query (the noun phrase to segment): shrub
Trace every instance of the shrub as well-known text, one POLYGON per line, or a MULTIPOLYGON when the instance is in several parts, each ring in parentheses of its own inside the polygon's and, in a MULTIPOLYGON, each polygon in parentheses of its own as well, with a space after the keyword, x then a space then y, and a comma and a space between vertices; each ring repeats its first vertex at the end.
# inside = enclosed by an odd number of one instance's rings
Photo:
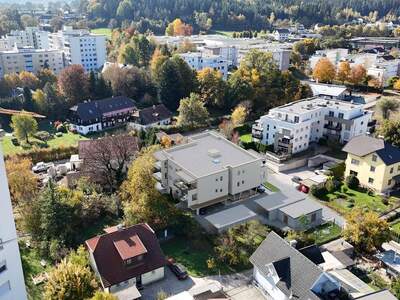
POLYGON ((348 192, 348 188, 345 186, 342 187, 342 192, 346 194, 348 192))
POLYGON ((56 128, 57 132, 66 133, 67 131, 66 126, 63 124, 59 124, 56 128))
POLYGON ((340 163, 336 165, 329 170, 332 175, 336 180, 341 181, 343 180, 345 169, 345 163, 340 163))
POLYGON ((359 182, 358 178, 354 175, 353 174, 348 176, 347 176, 345 181, 346 181, 347 186, 352 189, 357 189, 359 186, 359 182))
POLYGON ((339 185, 337 181, 333 179, 329 179, 325 182, 325 186, 326 190, 330 193, 334 192, 338 187, 339 185))
POLYGON ((45 131, 41 131, 37 132, 34 136, 36 138, 42 141, 46 141, 50 140, 51 136, 49 132, 45 131))
POLYGON ((323 198, 328 192, 326 188, 324 187, 320 187, 315 185, 311 187, 310 192, 312 195, 318 198, 323 198))
MULTIPOLYGON (((33 149, 29 151, 12 155, 12 157, 15 157, 18 159, 28 158, 31 159, 33 164, 43 161, 44 162, 50 162, 65 159, 69 159, 72 154, 76 154, 79 149, 75 146, 71 146, 69 147, 51 148, 37 149, 33 149)), ((8 155, 4 157, 7 159, 11 157, 11 156, 8 155)))
POLYGON ((383 196, 381 200, 383 201, 381 202, 385 205, 388 205, 389 204, 389 200, 388 197, 384 196, 383 196))
POLYGON ((17 138, 13 137, 11 140, 12 144, 15 146, 19 146, 20 144, 17 138))

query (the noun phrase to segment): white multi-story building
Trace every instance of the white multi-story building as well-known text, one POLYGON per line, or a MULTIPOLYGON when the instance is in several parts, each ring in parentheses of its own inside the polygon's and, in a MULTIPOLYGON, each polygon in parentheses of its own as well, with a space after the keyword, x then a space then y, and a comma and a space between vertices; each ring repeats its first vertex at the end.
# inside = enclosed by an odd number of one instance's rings
POLYGON ((201 208, 229 200, 238 200, 255 193, 255 189, 266 180, 266 167, 264 159, 252 152, 247 151, 214 132, 207 132, 189 137, 188 143, 159 151, 155 153, 157 171, 154 175, 163 189, 167 191, 174 197, 186 202, 188 207, 199 213, 201 208))
POLYGON ((290 34, 290 33, 289 29, 285 28, 282 28, 274 30, 273 34, 272 34, 275 40, 278 41, 284 41, 288 39, 290 34))
POLYGON ((97 70, 103 66, 106 60, 106 35, 91 34, 88 30, 75 30, 68 26, 65 26, 62 31, 50 34, 50 47, 53 49, 60 49, 64 52, 66 64, 79 64, 83 66, 86 71, 97 70))
POLYGON ((313 70, 318 61, 322 58, 327 58, 332 64, 336 66, 340 61, 345 59, 348 57, 349 51, 348 49, 344 48, 336 48, 338 49, 333 49, 319 50, 312 56, 311 56, 309 60, 310 66, 313 70))
POLYGON ((0 148, 0 191, 1 195, 0 208, 0 300, 23 300, 27 299, 23 273, 18 243, 18 239, 14 222, 13 213, 7 180, 3 154, 2 150, 0 148))
POLYGON ((197 70, 197 71, 201 70, 205 68, 211 68, 220 71, 224 79, 227 79, 228 69, 228 62, 223 56, 219 55, 210 55, 200 52, 189 52, 180 54, 180 57, 193 69, 197 70))
POLYGON ((315 97, 290 103, 270 110, 267 115, 262 116, 253 126, 252 131, 253 139, 259 141, 264 144, 273 145, 276 152, 287 154, 292 154, 306 150, 309 146, 310 142, 316 142, 323 137, 341 143, 345 143, 355 136, 367 134, 368 130, 368 124, 372 118, 372 112, 364 110, 362 105, 355 104, 344 101, 315 97))
POLYGON ((214 45, 212 46, 204 46, 202 50, 203 53, 207 55, 218 55, 228 62, 228 65, 237 66, 238 64, 238 49, 234 46, 220 46, 214 45))
POLYGON ((41 49, 27 48, 13 48, 15 49, 4 51, 0 51, 0 78, 6 74, 15 73, 19 73, 23 71, 27 71, 35 73, 42 69, 46 67, 51 70, 56 74, 60 73, 64 66, 64 62, 62 50, 41 49))
POLYGON ((23 47, 32 47, 38 49, 49 49, 49 32, 40 30, 38 27, 28 27, 24 30, 12 30, 9 35, 3 36, 5 37, 0 38, 0 51, 8 50, 12 50, 16 46, 20 48, 23 47))

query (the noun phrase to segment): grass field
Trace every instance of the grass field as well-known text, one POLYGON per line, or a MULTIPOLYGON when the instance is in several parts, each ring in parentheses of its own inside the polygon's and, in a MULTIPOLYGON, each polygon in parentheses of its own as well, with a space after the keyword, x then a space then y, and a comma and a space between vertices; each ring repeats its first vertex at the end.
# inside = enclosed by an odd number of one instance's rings
MULTIPOLYGON (((332 193, 329 193, 323 197, 324 203, 337 211, 342 214, 346 214, 355 208, 361 208, 377 212, 378 213, 384 212, 390 208, 390 206, 383 203, 381 197, 373 194, 369 196, 366 192, 359 190, 355 190, 348 188, 346 192, 344 192, 344 185, 340 189, 332 193), (351 205, 350 198, 354 200, 354 205, 351 205)), ((398 198, 391 197, 389 200, 389 204, 398 201, 398 198)))
POLYGON ((43 272, 48 271, 52 267, 48 261, 46 267, 43 267, 40 263, 42 258, 32 249, 27 248, 21 241, 20 246, 21 257, 27 291, 29 300, 38 300, 42 299, 43 284, 38 285, 34 285, 32 278, 43 272))
MULTIPOLYGON (((73 146, 77 146, 79 140, 83 140, 87 139, 87 138, 78 134, 73 133, 69 132, 64 134, 60 137, 55 137, 47 142, 49 148, 58 148, 64 146, 64 147, 73 146)), ((29 139, 33 146, 29 146, 23 143, 19 146, 13 145, 11 141, 12 136, 5 136, 2 141, 2 144, 4 155, 11 155, 20 153, 34 149, 36 147, 35 144, 40 142, 40 141, 32 137, 29 139)))
POLYGON ((108 37, 106 38, 111 38, 111 36, 112 30, 108 28, 95 28, 97 29, 93 29, 89 32, 96 34, 100 34, 105 35, 108 37))
POLYGON ((272 184, 268 182, 265 182, 263 185, 272 192, 278 192, 280 191, 279 188, 278 188, 272 184))
POLYGON ((240 136, 240 140, 244 143, 250 143, 252 140, 252 135, 250 132, 249 134, 245 134, 240 136))
POLYGON ((229 37, 233 37, 232 36, 234 32, 235 31, 226 31, 214 30, 209 32, 211 33, 209 34, 217 34, 229 37))
POLYGON ((340 237, 341 235, 342 229, 337 225, 333 223, 327 223, 313 229, 310 231, 311 235, 315 240, 316 245, 321 245, 327 242, 335 239, 340 237))

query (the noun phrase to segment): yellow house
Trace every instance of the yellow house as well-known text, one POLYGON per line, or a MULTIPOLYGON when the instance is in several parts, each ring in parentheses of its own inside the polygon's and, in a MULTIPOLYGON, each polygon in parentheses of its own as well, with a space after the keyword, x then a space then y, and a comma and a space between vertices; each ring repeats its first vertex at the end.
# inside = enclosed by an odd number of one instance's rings
POLYGON ((360 185, 371 188, 377 192, 385 192, 393 188, 400 183, 400 148, 394 146, 381 139, 374 138, 367 136, 357 136, 350 140, 343 149, 347 153, 345 176, 346 177, 352 174, 356 175, 360 182, 360 185))

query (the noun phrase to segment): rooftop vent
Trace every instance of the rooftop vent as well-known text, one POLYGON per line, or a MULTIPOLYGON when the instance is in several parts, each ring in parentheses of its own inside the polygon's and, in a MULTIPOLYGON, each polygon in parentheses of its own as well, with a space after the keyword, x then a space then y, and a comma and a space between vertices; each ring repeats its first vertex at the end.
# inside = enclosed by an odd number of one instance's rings
POLYGON ((215 149, 209 149, 208 151, 208 155, 213 158, 217 158, 221 156, 221 154, 219 150, 215 149))

